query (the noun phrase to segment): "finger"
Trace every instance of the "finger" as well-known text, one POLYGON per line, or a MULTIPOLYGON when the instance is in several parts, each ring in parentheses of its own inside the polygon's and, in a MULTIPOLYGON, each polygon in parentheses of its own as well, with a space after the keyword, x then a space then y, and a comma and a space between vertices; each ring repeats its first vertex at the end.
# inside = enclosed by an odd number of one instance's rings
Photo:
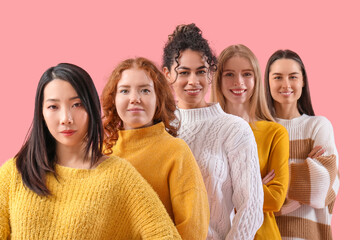
POLYGON ((315 146, 312 150, 308 155, 308 157, 313 158, 313 157, 318 151, 322 149, 322 147, 320 146, 315 146))
POLYGON ((325 151, 325 149, 322 149, 320 150, 316 153, 315 154, 313 157, 314 158, 316 158, 322 155, 325 151))

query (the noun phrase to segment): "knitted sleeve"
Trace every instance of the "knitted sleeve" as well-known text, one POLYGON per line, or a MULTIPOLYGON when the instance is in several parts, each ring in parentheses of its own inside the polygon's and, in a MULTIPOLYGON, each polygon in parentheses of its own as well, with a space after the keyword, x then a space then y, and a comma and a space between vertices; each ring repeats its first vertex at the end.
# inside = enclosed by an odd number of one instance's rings
POLYGON ((155 192, 142 176, 129 163, 124 160, 125 169, 124 170, 125 174, 120 183, 123 189, 121 198, 126 198, 127 200, 123 202, 124 216, 128 220, 133 232, 133 237, 137 239, 181 239, 181 238, 168 214, 167 213, 165 208, 155 192))
MULTIPOLYGON (((312 147, 305 152, 303 158, 305 161, 297 163, 290 163, 290 186, 288 194, 289 199, 296 200, 303 204, 307 204, 315 208, 323 208, 334 202, 339 188, 338 161, 338 154, 335 144, 333 128, 330 122, 325 117, 317 117, 318 121, 313 132, 310 145, 312 147), (314 146, 321 146, 325 149, 325 153, 321 156, 314 159, 307 157, 308 154, 314 146)), ((292 148, 302 148, 295 145, 300 142, 292 142, 292 148)))
POLYGON ((289 178, 289 168, 288 164, 289 152, 289 137, 287 131, 284 127, 281 127, 276 133, 271 144, 271 148, 269 157, 268 162, 268 172, 274 169, 275 173, 275 177, 269 182, 265 185, 263 185, 264 195, 264 205, 263 210, 265 211, 278 212, 284 202, 287 193, 289 178))
POLYGON ((227 150, 229 167, 230 165, 231 181, 233 192, 232 200, 237 212, 233 219, 231 229, 225 239, 253 239, 255 234, 263 222, 263 200, 264 198, 260 173, 259 162, 258 158, 257 147, 253 133, 248 124, 241 125, 237 123, 238 124, 231 127, 232 137, 227 140, 225 147, 227 150))
POLYGON ((10 238, 10 227, 9 204, 10 182, 12 174, 11 173, 11 168, 13 164, 13 161, 9 160, 0 167, 0 239, 6 239, 10 238))
POLYGON ((174 219, 176 227, 183 239, 206 239, 208 231, 210 216, 208 199, 206 190, 200 170, 194 157, 189 148, 183 140, 175 139, 183 144, 177 144, 178 149, 179 150, 171 154, 177 159, 173 161, 174 165, 169 176, 169 184, 171 195, 171 202, 174 215, 174 219))

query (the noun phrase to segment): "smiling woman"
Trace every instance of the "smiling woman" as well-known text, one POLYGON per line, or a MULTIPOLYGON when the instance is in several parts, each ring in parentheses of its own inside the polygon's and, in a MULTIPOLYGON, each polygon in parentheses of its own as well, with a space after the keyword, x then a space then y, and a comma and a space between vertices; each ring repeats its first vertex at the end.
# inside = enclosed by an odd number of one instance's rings
POLYGON ((102 147, 103 131, 100 112, 100 102, 93 81, 85 70, 72 64, 62 63, 48 69, 42 76, 39 82, 36 95, 33 125, 28 138, 19 153, 0 168, 0 239, 87 239, 91 240, 108 239, 180 239, 179 234, 154 191, 133 167, 126 161, 117 157, 107 157, 102 155, 102 147))

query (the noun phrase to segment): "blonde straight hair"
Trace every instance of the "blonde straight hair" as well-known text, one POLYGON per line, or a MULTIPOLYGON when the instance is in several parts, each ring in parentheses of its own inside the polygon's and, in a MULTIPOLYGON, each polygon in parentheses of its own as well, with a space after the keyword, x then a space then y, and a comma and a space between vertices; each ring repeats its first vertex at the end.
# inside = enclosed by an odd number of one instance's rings
POLYGON ((222 76, 225 64, 230 58, 235 57, 242 57, 248 59, 251 64, 254 71, 254 82, 255 80, 253 95, 249 98, 250 103, 249 122, 252 123, 258 120, 273 121, 274 120, 268 108, 266 100, 265 95, 263 84, 261 81, 261 73, 258 61, 256 57, 252 51, 247 47, 241 44, 236 45, 232 45, 223 50, 220 55, 218 59, 218 67, 214 77, 214 80, 212 85, 210 98, 211 102, 218 102, 224 111, 226 106, 226 100, 222 92, 221 85, 222 76))

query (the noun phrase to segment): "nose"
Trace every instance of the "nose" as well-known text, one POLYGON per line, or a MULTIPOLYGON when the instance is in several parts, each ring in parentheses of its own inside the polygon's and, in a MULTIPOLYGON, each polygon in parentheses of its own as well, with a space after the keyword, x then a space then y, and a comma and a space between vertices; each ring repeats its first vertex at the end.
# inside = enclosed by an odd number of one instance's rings
POLYGON ((286 89, 291 88, 289 79, 288 78, 284 78, 284 80, 282 82, 282 88, 286 89))
POLYGON ((63 110, 61 113, 61 124, 64 125, 69 124, 73 124, 73 120, 72 115, 70 110, 63 110))
POLYGON ((132 104, 139 103, 141 102, 141 98, 139 93, 137 92, 133 92, 130 96, 130 103, 132 104))
POLYGON ((189 78, 188 79, 188 84, 194 86, 198 85, 199 84, 199 80, 197 76, 195 75, 197 74, 190 74, 189 78))
POLYGON ((234 84, 235 86, 239 86, 244 85, 244 80, 241 74, 239 74, 235 77, 234 81, 234 84))

